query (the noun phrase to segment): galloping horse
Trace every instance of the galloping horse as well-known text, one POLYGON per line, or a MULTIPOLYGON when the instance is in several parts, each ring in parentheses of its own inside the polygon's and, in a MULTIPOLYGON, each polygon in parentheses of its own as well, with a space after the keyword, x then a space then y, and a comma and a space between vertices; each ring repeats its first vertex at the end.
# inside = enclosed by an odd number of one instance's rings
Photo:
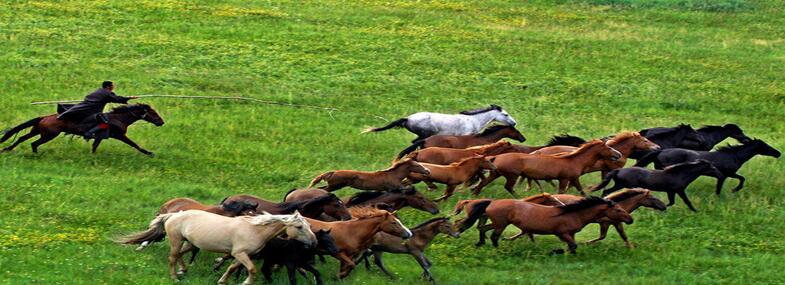
POLYGON ((322 180, 326 181, 327 185, 318 188, 331 192, 348 186, 353 188, 362 190, 385 191, 401 190, 408 187, 401 182, 405 178, 412 172, 428 175, 430 171, 412 159, 404 159, 394 163, 391 167, 385 170, 371 172, 351 170, 339 170, 327 172, 320 175, 313 179, 308 188, 312 188, 322 180))
POLYGON ((267 212, 273 214, 289 214, 298 211, 304 216, 310 218, 318 218, 323 214, 325 214, 343 220, 351 219, 351 216, 343 202, 336 196, 330 193, 330 195, 324 195, 304 200, 278 203, 262 199, 253 195, 245 194, 235 195, 225 198, 223 203, 244 202, 258 205, 255 212, 267 212))
MULTIPOLYGON (((633 222, 633 218, 616 203, 599 197, 591 196, 578 201, 561 206, 546 206, 513 199, 506 199, 480 202, 475 205, 467 218, 458 225, 462 232, 472 226, 481 216, 486 215, 493 223, 489 225, 477 224, 480 236, 477 246, 485 244, 486 232, 493 229, 494 231, 491 237, 494 246, 498 246, 498 240, 505 228, 511 223, 523 231, 538 234, 551 234, 555 235, 568 245, 569 252, 574 254, 577 247, 574 235, 589 223, 606 216, 612 221, 624 222, 629 224, 633 222)), ((555 250, 554 253, 562 253, 564 250, 555 250)))
POLYGON ((432 183, 442 183, 447 185, 442 196, 434 200, 438 202, 450 198, 458 185, 469 182, 474 177, 482 170, 487 170, 494 171, 496 168, 493 163, 494 158, 487 159, 483 156, 473 156, 448 165, 441 165, 422 163, 423 166, 429 169, 430 175, 410 174, 408 180, 415 184, 421 181, 426 182, 430 188, 434 189, 436 186, 432 183))
POLYGON ((424 112, 419 112, 397 120, 383 127, 366 129, 364 132, 378 132, 397 127, 403 127, 418 136, 413 142, 435 135, 470 135, 477 134, 491 122, 495 121, 506 125, 515 126, 516 122, 508 113, 499 106, 495 105, 491 105, 485 108, 461 112, 455 115, 438 113, 424 112))
MULTIPOLYGON (((689 125, 683 124, 679 124, 678 126, 669 128, 661 127, 639 130, 640 134, 658 145, 663 149, 689 146, 689 148, 703 148, 705 143, 701 135, 689 125)), ((637 160, 644 156, 649 151, 634 151, 629 157, 637 160)))
POLYGON ((578 179, 583 174, 583 170, 593 165, 600 159, 618 160, 621 156, 619 152, 608 146, 602 140, 594 140, 584 144, 572 153, 557 156, 551 155, 536 155, 521 153, 509 153, 498 155, 494 161, 497 170, 491 172, 489 176, 473 189, 473 194, 478 195, 484 187, 500 176, 504 176, 507 180, 504 187, 510 194, 515 195, 514 186, 518 177, 532 178, 540 180, 559 179, 559 193, 565 192, 571 181, 575 181, 574 185, 581 193, 583 191, 578 179))
POLYGON ((329 222, 324 222, 316 220, 308 220, 311 224, 312 230, 330 230, 333 237, 339 250, 338 254, 333 256, 341 262, 338 278, 344 279, 356 266, 353 257, 367 250, 374 242, 373 236, 379 232, 383 232, 406 239, 412 237, 412 232, 407 228, 390 212, 369 207, 362 207, 358 208, 351 208, 352 216, 356 218, 349 221, 329 222))
MULTIPOLYGON (((33 153, 38 152, 38 147, 43 144, 50 141, 63 132, 75 135, 81 135, 85 133, 85 130, 81 129, 78 123, 71 122, 57 119, 57 114, 35 118, 10 129, 0 139, 0 143, 4 142, 17 133, 25 129, 32 127, 31 132, 21 137, 11 145, 3 149, 2 152, 13 150, 18 145, 23 142, 40 134, 40 138, 31 144, 33 153)), ((126 136, 128 127, 140 119, 151 123, 157 126, 162 126, 164 121, 153 108, 145 104, 130 105, 122 106, 112 109, 108 114, 110 122, 110 137, 121 141, 136 149, 146 155, 153 156, 153 153, 142 148, 126 136)), ((97 138, 93 143, 91 152, 95 153, 102 140, 97 138)))
POLYGON ((448 148, 456 148, 460 149, 494 143, 504 138, 509 138, 523 143, 527 139, 513 126, 508 126, 501 125, 489 127, 481 133, 473 135, 458 136, 448 135, 435 135, 422 140, 417 141, 398 154, 398 159, 409 153, 419 148, 439 147, 448 148))
MULTIPOLYGON (((371 206, 381 204, 389 205, 391 211, 398 210, 408 206, 418 210, 424 211, 433 214, 438 214, 439 210, 438 205, 412 187, 411 189, 388 191, 383 192, 375 191, 363 191, 349 197, 343 199, 346 207, 371 206)), ((283 200, 286 202, 293 202, 311 199, 329 194, 331 193, 321 189, 307 189, 294 189, 288 192, 283 200)), ((319 220, 332 221, 327 219, 321 219, 319 220)))
POLYGON ((409 158, 418 162, 445 165, 460 161, 467 158, 479 155, 487 156, 500 154, 513 151, 513 147, 511 143, 504 141, 499 141, 494 143, 462 149, 435 147, 427 148, 415 151, 406 155, 405 159, 409 158))
POLYGON ((310 224, 298 213, 291 215, 272 215, 266 214, 255 216, 226 217, 199 210, 190 210, 181 212, 158 215, 150 224, 148 230, 123 237, 118 242, 126 244, 135 243, 157 233, 165 232, 170 240, 169 271, 172 280, 178 280, 178 274, 184 274, 187 269, 181 255, 197 248, 214 252, 229 253, 236 259, 219 280, 217 284, 225 284, 230 274, 241 266, 245 266, 249 275, 243 284, 251 285, 257 273, 256 267, 251 259, 250 255, 262 249, 268 241, 281 233, 285 233, 288 239, 294 239, 302 242, 310 246, 316 246, 316 237, 310 228, 310 224), (179 263, 179 271, 175 270, 179 263))

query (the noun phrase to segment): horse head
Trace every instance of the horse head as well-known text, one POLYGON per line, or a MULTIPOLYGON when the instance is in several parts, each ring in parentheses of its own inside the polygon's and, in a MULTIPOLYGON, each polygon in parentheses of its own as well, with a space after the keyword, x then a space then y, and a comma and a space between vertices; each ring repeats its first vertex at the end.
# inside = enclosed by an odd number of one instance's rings
POLYGON ((742 143, 746 143, 752 141, 753 139, 745 135, 742 130, 738 125, 734 124, 727 124, 722 127, 724 131, 726 131, 728 135, 729 136, 737 140, 742 143))
POLYGON ((323 204, 322 209, 324 213, 333 217, 339 218, 341 220, 350 220, 352 217, 342 200, 332 193, 328 193, 327 196, 329 197, 325 204, 323 204))
POLYGON ((649 140, 643 136, 636 132, 635 131, 632 135, 631 139, 633 140, 633 148, 637 150, 648 150, 653 151, 661 149, 661 147, 657 144, 649 140))
POLYGON ((317 245, 317 240, 315 234, 311 230, 310 225, 304 217, 296 210, 293 215, 279 215, 285 217, 281 220, 285 226, 285 231, 287 239, 293 239, 304 243, 307 247, 311 248, 317 245))
MULTIPOLYGON (((165 122, 160 116, 150 105, 144 104, 133 104, 124 109, 127 110, 129 114, 138 119, 146 121, 153 124, 157 126, 162 126, 165 122)), ((120 108, 116 108, 112 111, 120 110, 120 108)))
POLYGON ((460 233, 459 232, 454 230, 454 228, 453 223, 448 219, 450 218, 441 218, 437 220, 437 229, 438 233, 440 233, 445 234, 454 238, 458 238, 460 237, 460 233))
POLYGON ((439 209, 437 204, 418 191, 413 187, 409 189, 402 192, 403 197, 408 205, 416 209, 428 212, 435 215, 439 213, 439 209))
POLYGON ((666 204, 655 196, 650 193, 652 192, 648 190, 644 190, 644 197, 637 203, 641 206, 642 206, 655 209, 661 211, 665 211, 667 208, 666 204))
POLYGON ((491 105, 493 114, 493 120, 496 121, 500 122, 506 125, 512 126, 516 126, 517 122, 510 116, 508 112, 504 110, 500 107, 496 105, 491 105))
POLYGON ((759 139, 753 139, 747 143, 744 144, 747 145, 751 145, 753 148, 756 154, 778 158, 782 155, 781 154, 780 152, 763 141, 759 139))
POLYGON ((383 210, 378 210, 384 212, 384 219, 382 222, 380 227, 383 232, 406 239, 410 239, 413 235, 411 231, 401 223, 399 219, 394 215, 396 214, 383 210))
POLYGON ((325 230, 319 229, 315 234, 318 243, 317 246, 319 248, 326 251, 329 255, 335 255, 339 253, 339 249, 336 244, 334 239, 330 233, 332 229, 325 230))
POLYGON ((607 203, 605 204, 607 208, 604 212, 605 216, 613 221, 618 222, 623 222, 627 224, 633 224, 633 219, 631 215, 616 203, 606 199, 607 203))

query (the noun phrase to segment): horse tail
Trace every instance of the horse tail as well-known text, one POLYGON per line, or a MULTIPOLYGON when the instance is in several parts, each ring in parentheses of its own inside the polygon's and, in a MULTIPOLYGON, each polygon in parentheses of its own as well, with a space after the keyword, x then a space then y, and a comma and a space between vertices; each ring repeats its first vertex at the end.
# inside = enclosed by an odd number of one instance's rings
POLYGON ((554 146, 558 145, 569 146, 573 146, 578 147, 586 142, 586 140, 582 138, 575 136, 567 134, 563 134, 561 135, 557 135, 550 139, 546 145, 547 146, 554 146))
POLYGON ((4 135, 0 139, 0 143, 4 142, 14 135, 15 134, 23 130, 36 125, 44 118, 42 117, 37 117, 10 129, 4 131, 4 135))
POLYGON ((459 200, 456 204, 453 213, 450 215, 457 215, 461 213, 465 207, 466 205, 474 203, 480 201, 486 201, 486 200, 490 201, 492 199, 471 199, 469 200, 459 200))
POLYGON ((322 174, 313 179, 308 187, 308 188, 312 188, 321 181, 330 178, 334 172, 332 171, 330 171, 322 174))
POLYGON ((594 192, 602 189, 608 185, 614 177, 618 174, 619 170, 620 169, 615 169, 606 174, 601 183, 591 188, 589 192, 594 192))
POLYGON ((472 205, 471 209, 467 212, 467 218, 457 223, 459 230, 461 233, 465 231, 469 228, 481 217, 486 214, 487 207, 491 204, 492 200, 488 199, 486 200, 482 200, 472 205))
POLYGON ((420 148, 424 147, 425 141, 425 139, 421 139, 416 141, 411 145, 403 150, 399 153, 396 159, 400 159, 404 156, 420 148))
POLYGON ((293 188, 291 189, 287 192, 285 194, 283 198, 283 201, 281 202, 285 202, 287 197, 293 192, 297 190, 297 188, 293 188))
POLYGON ((645 167, 656 160, 658 155, 661 153, 661 150, 656 150, 647 153, 642 157, 636 161, 635 167, 645 167))
POLYGON ((115 242, 123 244, 144 244, 136 249, 139 250, 143 249, 147 244, 161 241, 165 238, 166 234, 164 227, 165 222, 171 217, 178 213, 170 213, 166 214, 161 214, 151 221, 147 230, 123 236, 114 240, 115 242))
POLYGON ((403 118, 396 120, 385 126, 377 128, 369 128, 363 131, 362 133, 383 131, 389 129, 399 127, 403 127, 404 125, 408 120, 407 118, 403 118))

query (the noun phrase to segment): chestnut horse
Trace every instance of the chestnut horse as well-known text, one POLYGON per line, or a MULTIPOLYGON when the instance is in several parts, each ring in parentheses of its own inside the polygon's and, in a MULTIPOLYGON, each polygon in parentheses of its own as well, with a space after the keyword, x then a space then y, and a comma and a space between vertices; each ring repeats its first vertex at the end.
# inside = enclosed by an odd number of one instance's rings
MULTIPOLYGON (((606 199, 616 202, 622 208, 630 214, 641 206, 655 209, 664 212, 667 208, 664 202, 653 196, 649 190, 641 188, 635 188, 617 192, 607 196, 606 199)), ((591 244, 603 240, 606 236, 610 225, 613 225, 628 248, 633 249, 634 245, 629 242, 622 223, 612 221, 606 217, 602 217, 593 223, 600 223, 600 236, 596 239, 586 242, 587 244, 591 244)), ((553 197, 568 204, 583 199, 583 197, 574 195, 564 194, 557 194, 553 197)), ((512 240, 528 233, 524 231, 512 237, 505 239, 512 240)), ((528 234, 530 239, 533 241, 533 236, 528 234)))
MULTIPOLYGON (((27 128, 32 127, 31 131, 21 137, 11 145, 3 149, 0 152, 10 151, 21 143, 40 134, 40 138, 32 143, 32 151, 36 154, 39 146, 48 142, 55 138, 62 132, 80 136, 84 134, 86 130, 82 129, 80 124, 58 119, 56 114, 35 118, 29 121, 19 125, 5 132, 0 142, 4 142, 13 135, 27 128)), ((136 104, 117 107, 111 110, 108 114, 110 125, 110 137, 119 140, 136 149, 146 155, 153 156, 153 153, 142 148, 126 136, 128 127, 137 121, 142 120, 149 122, 157 126, 162 126, 164 121, 153 108, 145 104, 136 104)), ((97 138, 93 143, 92 152, 95 153, 102 140, 97 138)))
POLYGON ((440 165, 425 163, 421 164, 430 170, 430 174, 426 176, 418 174, 410 174, 408 180, 415 184, 422 181, 426 182, 429 186, 437 187, 431 183, 441 183, 447 185, 442 196, 434 200, 438 202, 446 199, 451 196, 458 185, 468 182, 480 172, 485 169, 493 171, 496 169, 493 163, 494 158, 487 159, 483 156, 473 156, 448 165, 440 165))
POLYGON ((318 218, 323 214, 329 215, 344 220, 351 219, 351 216, 343 202, 336 196, 330 193, 330 195, 325 195, 305 200, 300 201, 276 203, 271 201, 268 201, 252 195, 244 194, 230 196, 225 199, 223 203, 229 203, 241 201, 258 205, 256 209, 257 212, 267 212, 273 214, 289 214, 298 211, 304 216, 310 218, 318 218))
POLYGON ((514 186, 518 177, 531 178, 542 180, 553 179, 559 179, 559 193, 564 193, 568 186, 570 181, 576 181, 575 186, 583 193, 582 187, 578 181, 579 177, 583 174, 583 170, 593 165, 600 159, 618 160, 621 156, 619 152, 608 146, 602 140, 594 140, 584 144, 572 153, 557 156, 549 155, 536 155, 520 153, 510 153, 498 155, 494 161, 497 170, 490 173, 490 175, 474 188, 473 193, 478 196, 482 188, 500 176, 506 177, 505 189, 515 197, 514 186))
POLYGON ((415 151, 405 156, 419 162, 443 165, 447 165, 461 160, 467 158, 479 155, 487 156, 504 153, 512 150, 512 144, 505 141, 499 141, 495 143, 462 149, 435 147, 427 148, 415 151))
POLYGON ((307 219, 311 224, 311 229, 315 231, 322 230, 329 230, 340 252, 333 256, 341 262, 338 278, 344 279, 356 266, 353 257, 366 251, 374 242, 374 235, 379 232, 384 232, 405 239, 412 237, 412 232, 407 228, 396 218, 394 214, 384 210, 380 210, 370 207, 352 207, 351 210, 352 216, 356 218, 349 221, 327 222, 317 220, 307 219))
MULTIPOLYGON (((555 235, 568 245, 569 252, 574 254, 577 247, 575 240, 575 234, 591 222, 603 217, 607 217, 614 222, 623 222, 631 224, 633 219, 627 212, 614 202, 600 197, 592 196, 561 206, 546 206, 513 199, 507 199, 479 202, 475 204, 469 216, 458 225, 462 232, 472 226, 481 216, 486 215, 492 221, 491 225, 478 224, 480 238, 476 246, 485 244, 486 232, 493 229, 491 239, 494 246, 498 247, 498 240, 506 227, 511 224, 527 232, 535 234, 550 234, 555 235)), ((555 250, 554 253, 563 253, 563 250, 555 250)))
MULTIPOLYGON (((634 151, 652 151, 660 149, 658 145, 650 141, 636 132, 622 132, 612 137, 606 141, 606 145, 620 152, 621 156, 617 161, 603 160, 599 160, 593 165, 583 171, 584 173, 588 173, 597 171, 601 171, 602 178, 611 170, 624 167, 628 156, 634 151)), ((578 148, 570 146, 549 146, 530 153, 537 154, 554 155, 564 153, 569 153, 574 151, 578 148)), ((578 181, 571 181, 570 186, 577 188, 578 181)), ((529 179, 529 188, 531 188, 531 179, 529 179)), ((536 184, 542 189, 539 183, 536 184)))
POLYGON ((288 239, 295 239, 311 246, 316 246, 316 238, 305 218, 296 212, 292 215, 272 215, 266 214, 255 216, 226 217, 199 210, 189 210, 183 212, 163 214, 156 217, 150 224, 148 230, 126 236, 117 241, 124 244, 135 243, 159 232, 165 232, 170 239, 169 272, 172 279, 178 282, 178 275, 185 274, 186 266, 182 258, 183 254, 197 248, 214 252, 230 254, 236 259, 219 280, 217 284, 225 284, 230 274, 243 265, 248 270, 248 276, 244 284, 251 285, 258 271, 249 256, 263 248, 268 241, 284 232, 288 239), (175 271, 178 264, 180 271, 175 271))
POLYGON ((412 172, 428 175, 430 172, 416 161, 409 159, 404 159, 396 162, 389 169, 374 172, 370 172, 351 170, 339 170, 327 172, 320 175, 313 179, 308 188, 312 188, 322 180, 326 181, 327 185, 318 188, 331 192, 348 186, 353 188, 362 190, 385 191, 399 190, 408 187, 401 182, 405 178, 412 172))
POLYGON ((462 149, 470 147, 484 145, 493 143, 505 138, 513 139, 519 142, 523 142, 527 139, 513 126, 498 125, 487 128, 480 134, 458 136, 446 135, 435 135, 422 140, 418 140, 398 154, 398 159, 409 153, 419 148, 439 147, 448 148, 455 148, 462 149))

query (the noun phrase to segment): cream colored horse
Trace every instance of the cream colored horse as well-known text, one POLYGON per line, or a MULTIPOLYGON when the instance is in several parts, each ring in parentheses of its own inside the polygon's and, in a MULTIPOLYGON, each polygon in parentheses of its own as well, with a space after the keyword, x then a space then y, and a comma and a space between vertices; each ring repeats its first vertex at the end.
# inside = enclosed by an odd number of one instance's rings
POLYGON ((182 274, 187 270, 182 255, 196 248, 209 251, 230 254, 236 259, 219 280, 217 284, 225 284, 229 275, 241 266, 245 266, 249 274, 247 278, 243 284, 252 284, 258 270, 248 256, 261 250, 269 240, 285 232, 288 239, 295 239, 311 246, 315 246, 317 242, 308 222, 297 212, 292 215, 271 215, 266 213, 256 216, 226 217, 199 210, 190 210, 176 213, 158 215, 151 223, 148 230, 121 238, 118 242, 129 244, 154 232, 165 231, 170 240, 169 270, 171 278, 178 281, 178 274, 182 274), (176 272, 175 267, 179 264, 180 269, 176 272))

